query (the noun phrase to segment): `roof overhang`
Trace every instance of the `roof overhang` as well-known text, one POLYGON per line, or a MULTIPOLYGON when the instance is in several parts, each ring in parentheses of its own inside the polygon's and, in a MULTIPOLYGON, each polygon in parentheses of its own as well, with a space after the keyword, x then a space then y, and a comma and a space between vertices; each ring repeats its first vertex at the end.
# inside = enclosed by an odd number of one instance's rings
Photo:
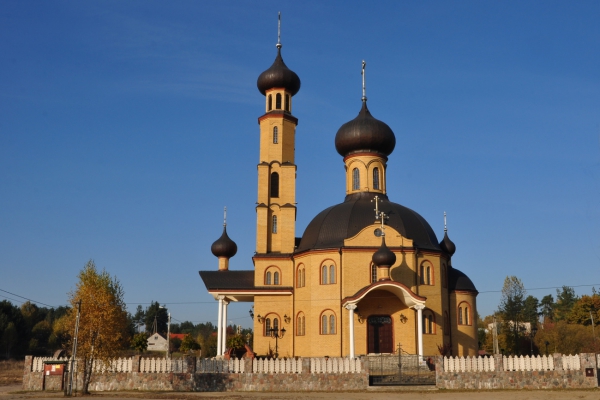
POLYGON ((217 300, 219 296, 224 296, 228 300, 236 302, 253 302, 255 295, 287 296, 292 295, 293 291, 292 288, 273 289, 269 288, 264 289, 260 288, 254 289, 241 289, 237 290, 233 289, 227 289, 209 290, 208 292, 217 300))
POLYGON ((380 281, 371 284, 358 291, 355 295, 347 297, 342 300, 342 306, 346 306, 352 304, 357 304, 371 292, 377 290, 383 290, 392 293, 402 301, 408 308, 420 305, 425 306, 426 297, 423 297, 416 294, 408 287, 401 283, 393 281, 380 281))

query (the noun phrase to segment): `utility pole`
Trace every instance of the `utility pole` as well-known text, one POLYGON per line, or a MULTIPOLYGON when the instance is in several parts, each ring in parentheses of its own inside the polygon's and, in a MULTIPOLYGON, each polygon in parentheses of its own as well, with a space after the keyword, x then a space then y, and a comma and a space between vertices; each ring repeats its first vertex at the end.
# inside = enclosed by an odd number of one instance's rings
POLYGON ((74 367, 75 357, 76 359, 77 347, 78 333, 80 318, 81 304, 81 300, 79 300, 77 306, 77 313, 74 338, 72 354, 69 371, 69 382, 67 394, 68 396, 72 396, 72 390, 74 367))
POLYGON ((494 315, 493 320, 493 326, 492 330, 493 338, 493 344, 494 354, 499 354, 498 342, 498 338, 497 325, 496 317, 494 315))

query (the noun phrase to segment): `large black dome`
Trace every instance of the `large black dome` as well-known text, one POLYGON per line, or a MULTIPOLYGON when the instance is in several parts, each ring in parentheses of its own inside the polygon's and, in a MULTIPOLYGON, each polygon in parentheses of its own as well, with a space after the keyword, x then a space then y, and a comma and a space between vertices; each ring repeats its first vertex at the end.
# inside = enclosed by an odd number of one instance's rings
POLYGON ((392 153, 395 147, 396 141, 394 133, 388 125, 372 116, 369 111, 366 104, 366 100, 363 100, 362 107, 357 117, 341 126, 338 131, 335 138, 335 146, 339 154, 345 157, 350 154, 358 152, 374 152, 387 156, 392 153))
POLYGON ((413 240, 414 245, 421 249, 435 250, 440 251, 438 241, 434 232, 426 220, 414 211, 399 204, 388 201, 387 196, 380 194, 365 192, 352 194, 347 196, 344 202, 328 208, 318 214, 308 225, 301 239, 297 252, 315 249, 325 249, 342 247, 345 239, 349 238, 354 236, 367 226, 372 225, 375 221, 374 205, 372 201, 375 195, 383 199, 379 206, 380 210, 385 212, 389 217, 387 225, 393 228, 405 237, 413 240))
POLYGON ((452 267, 451 266, 448 273, 449 277, 449 291, 464 291, 478 293, 476 288, 472 281, 467 275, 460 271, 452 267))
POLYGON ((275 60, 271 67, 259 75, 257 82, 257 86, 261 94, 265 95, 267 90, 274 88, 283 88, 293 96, 299 91, 301 83, 298 75, 286 66, 281 56, 281 49, 278 47, 278 52, 275 60))

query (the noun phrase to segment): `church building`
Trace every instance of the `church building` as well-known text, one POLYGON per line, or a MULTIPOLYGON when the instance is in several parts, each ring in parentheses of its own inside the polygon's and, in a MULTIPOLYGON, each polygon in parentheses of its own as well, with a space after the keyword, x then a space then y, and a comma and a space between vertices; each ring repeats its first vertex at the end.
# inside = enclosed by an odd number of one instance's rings
POLYGON ((340 193, 341 202, 322 211, 310 222, 301 237, 296 237, 296 187, 295 136, 298 120, 293 114, 293 98, 301 88, 300 78, 282 60, 280 39, 274 63, 258 77, 257 88, 265 97, 264 114, 258 118, 260 133, 258 172, 258 197, 256 209, 256 247, 252 270, 229 270, 229 259, 237 253, 237 246, 228 236, 225 224, 222 235, 210 248, 218 260, 218 270, 200 271, 200 275, 207 289, 218 302, 218 355, 225 354, 227 306, 230 302, 252 302, 254 307, 254 352, 260 356, 277 353, 278 357, 354 357, 367 354, 403 352, 422 355, 437 355, 442 347, 450 348, 450 354, 464 356, 477 355, 476 297, 478 293, 471 280, 451 264, 456 248, 445 227, 443 239, 439 241, 427 221, 416 212, 390 200, 386 191, 387 163, 397 143, 394 133, 388 125, 372 116, 368 108, 365 90, 365 65, 363 61, 363 95, 358 116, 340 127, 335 136, 335 148, 342 158, 346 183, 345 197, 340 193))

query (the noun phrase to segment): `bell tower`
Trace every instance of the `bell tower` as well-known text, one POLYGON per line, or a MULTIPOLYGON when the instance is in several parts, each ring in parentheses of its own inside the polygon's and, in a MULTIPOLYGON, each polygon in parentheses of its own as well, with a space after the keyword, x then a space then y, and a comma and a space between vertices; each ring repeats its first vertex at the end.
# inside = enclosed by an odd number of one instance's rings
POLYGON ((257 87, 265 97, 265 114, 258 118, 260 129, 260 146, 258 170, 258 181, 256 254, 275 253, 293 253, 295 244, 295 231, 296 209, 295 192, 296 176, 295 153, 295 131, 299 120, 292 115, 292 97, 300 90, 300 78, 286 66, 281 56, 280 21, 279 16, 277 51, 277 55, 272 66, 261 74, 257 81, 257 87))

